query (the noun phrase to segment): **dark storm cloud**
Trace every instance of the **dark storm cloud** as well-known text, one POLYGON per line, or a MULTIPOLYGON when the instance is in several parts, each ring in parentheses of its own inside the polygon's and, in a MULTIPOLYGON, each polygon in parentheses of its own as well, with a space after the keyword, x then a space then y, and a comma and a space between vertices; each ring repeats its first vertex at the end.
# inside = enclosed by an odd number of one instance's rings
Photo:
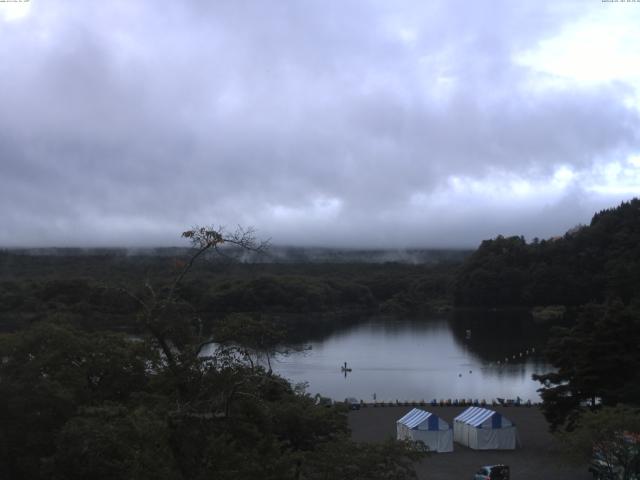
POLYGON ((632 87, 622 84, 532 88, 542 74, 516 62, 513 56, 556 34, 580 13, 575 3, 560 9, 552 2, 428 2, 306 2, 171 2, 109 2, 98 6, 71 2, 33 3, 26 18, 0 23, 0 214, 6 227, 0 233, 0 245, 174 244, 181 229, 195 223, 252 224, 277 243, 383 246, 472 245, 486 237, 509 232, 543 236, 559 233, 617 198, 593 194, 581 183, 548 199, 544 186, 561 165, 577 173, 590 170, 595 162, 622 159, 638 148, 638 111, 624 102, 632 87), (515 176, 541 189, 516 202, 507 196, 498 201, 485 191, 515 176), (488 186, 474 193, 464 191, 470 181, 488 186))

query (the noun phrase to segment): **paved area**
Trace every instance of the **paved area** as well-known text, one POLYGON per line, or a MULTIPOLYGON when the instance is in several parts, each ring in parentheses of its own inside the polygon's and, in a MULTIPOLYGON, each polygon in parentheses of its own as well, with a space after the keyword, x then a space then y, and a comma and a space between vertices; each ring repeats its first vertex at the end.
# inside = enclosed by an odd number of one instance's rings
MULTIPOLYGON (((592 477, 587 471, 587 465, 569 464, 560 454, 558 442, 548 432, 547 422, 537 407, 496 407, 494 408, 516 424, 522 446, 514 451, 476 451, 454 443, 454 453, 434 453, 415 466, 419 479, 440 480, 471 480, 478 467, 489 464, 503 463, 510 466, 512 480, 588 480, 592 477)), ((369 442, 382 441, 391 435, 395 438, 396 426, 395 422, 413 407, 369 407, 349 413, 349 422, 354 440, 369 442)), ((418 407, 436 414, 451 424, 454 417, 465 409, 461 407, 426 407, 418 407)))

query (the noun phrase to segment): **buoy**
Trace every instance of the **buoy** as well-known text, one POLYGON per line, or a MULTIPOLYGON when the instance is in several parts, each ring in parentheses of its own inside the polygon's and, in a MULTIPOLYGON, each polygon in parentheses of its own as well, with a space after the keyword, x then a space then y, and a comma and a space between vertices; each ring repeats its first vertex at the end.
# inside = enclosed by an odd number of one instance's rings
POLYGON ((458 376, 461 377, 462 377, 462 375, 460 372, 458 376))
POLYGON ((469 374, 472 374, 472 370, 469 370, 469 374))

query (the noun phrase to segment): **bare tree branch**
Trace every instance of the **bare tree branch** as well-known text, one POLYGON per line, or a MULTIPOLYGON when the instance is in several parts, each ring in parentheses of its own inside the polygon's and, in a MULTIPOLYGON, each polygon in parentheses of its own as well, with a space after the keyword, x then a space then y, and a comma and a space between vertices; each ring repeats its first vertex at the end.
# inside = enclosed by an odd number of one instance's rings
MULTIPOLYGON (((163 354, 168 367, 179 381, 184 369, 190 369, 198 363, 199 357, 204 347, 213 342, 202 338, 202 323, 194 310, 198 330, 196 334, 190 333, 190 343, 176 332, 190 327, 184 323, 183 314, 184 303, 177 300, 177 291, 186 276, 191 270, 198 259, 212 249, 219 255, 227 257, 226 253, 222 251, 222 247, 230 246, 262 255, 270 245, 268 241, 260 242, 256 240, 255 229, 238 227, 234 231, 228 234, 223 227, 196 226, 180 235, 189 241, 194 249, 184 265, 166 288, 155 289, 147 276, 141 298, 124 286, 119 289, 134 300, 142 308, 141 319, 144 327, 154 338, 163 354)), ((181 382, 177 381, 177 388, 181 389, 181 382)))

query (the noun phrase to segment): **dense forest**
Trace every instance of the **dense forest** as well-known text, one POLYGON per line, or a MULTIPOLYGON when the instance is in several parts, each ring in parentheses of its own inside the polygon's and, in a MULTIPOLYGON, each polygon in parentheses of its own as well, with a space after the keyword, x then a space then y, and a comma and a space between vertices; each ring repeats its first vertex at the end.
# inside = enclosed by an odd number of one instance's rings
POLYGON ((528 244, 523 237, 499 237, 484 241, 476 251, 466 259, 457 276, 453 290, 455 304, 459 306, 477 306, 482 307, 556 305, 577 306, 592 302, 600 303, 609 298, 618 298, 627 303, 640 292, 640 200, 634 199, 617 207, 596 213, 588 226, 578 226, 568 231, 564 236, 543 240, 535 239, 528 244))
MULTIPOLYGON (((236 312, 216 321, 214 337, 202 328, 199 313, 189 301, 212 287, 204 279, 211 266, 201 261, 202 270, 192 269, 196 260, 222 243, 235 243, 248 250, 259 250, 251 236, 243 232, 225 238, 219 231, 203 229, 182 234, 194 244, 190 256, 161 275, 153 263, 139 267, 145 274, 138 283, 131 280, 136 270, 111 258, 32 258, 3 255, 4 276, 9 266, 16 274, 4 280, 3 311, 31 315, 26 328, 0 335, 0 479, 165 479, 169 480, 228 479, 329 479, 334 478, 379 479, 416 477, 412 463, 426 454, 421 445, 396 441, 383 444, 358 444, 349 439, 345 406, 328 408, 316 404, 300 385, 294 387, 256 359, 270 356, 282 338, 282 328, 259 316, 236 312), (135 336, 108 331, 90 323, 94 310, 102 314, 120 314, 140 332, 135 336), (120 287, 110 287, 108 282, 118 278, 120 269, 126 270, 120 287), (203 355, 203 348, 216 341, 214 352, 203 355), (35 260, 39 274, 32 274, 35 260)), ((323 302, 340 302, 340 293, 368 305, 373 301, 371 293, 323 275, 305 280, 285 302, 319 290, 336 290, 318 294, 323 302)), ((237 300, 229 291, 243 284, 267 292, 296 283, 288 278, 272 281, 260 275, 253 280, 242 268, 239 277, 223 275, 228 286, 220 289, 227 301, 215 303, 224 312, 237 300)), ((290 308, 295 303, 277 303, 262 296, 252 302, 251 308, 290 308)))
POLYGON ((635 198, 616 207, 595 213, 589 225, 574 227, 561 237, 527 243, 523 237, 498 237, 484 242, 460 267, 452 288, 455 306, 503 310, 507 307, 538 307, 533 310, 566 313, 564 325, 553 326, 545 354, 554 370, 534 376, 541 386, 542 409, 552 430, 560 436, 569 454, 583 461, 590 461, 596 452, 600 460, 594 468, 600 478, 635 478, 640 472, 640 450, 631 438, 640 430, 640 373, 640 200, 635 198))
MULTIPOLYGON (((326 323, 342 322, 374 313, 391 314, 415 314, 448 309, 452 303, 450 286, 453 280, 459 257, 446 258, 430 264, 380 263, 245 263, 213 256, 197 263, 179 288, 179 296, 191 305, 208 326, 215 320, 233 312, 257 314, 284 322, 289 329, 301 328, 312 329, 326 323)), ((184 265, 185 250, 178 250, 172 255, 127 254, 123 251, 81 252, 74 250, 55 250, 34 255, 28 252, 0 251, 0 327, 5 331, 22 327, 53 315, 63 315, 74 324, 90 329, 135 329, 136 302, 124 290, 136 290, 145 282, 157 282, 175 275, 184 265)))
POLYGON ((462 265, 453 286, 454 303, 458 306, 474 307, 541 306, 555 306, 557 311, 568 311, 568 324, 553 327, 548 345, 544 353, 554 370, 533 376, 541 385, 542 409, 552 429, 561 437, 568 452, 584 461, 592 459, 595 451, 601 460, 594 468, 605 478, 632 478, 640 472, 640 452, 634 442, 629 440, 629 432, 637 432, 640 427, 640 274, 640 200, 633 199, 616 207, 596 213, 588 226, 577 226, 561 237, 527 243, 523 237, 500 237, 485 241, 462 265))
POLYGON ((472 255, 446 255, 426 264, 386 263, 233 262, 216 249, 220 243, 235 243, 255 257, 261 250, 245 232, 226 238, 215 230, 201 229, 184 233, 194 248, 155 255, 116 251, 63 251, 35 252, 8 250, 0 252, 0 328, 0 394, 0 477, 18 479, 128 478, 132 479, 269 478, 313 479, 340 478, 412 478, 412 462, 426 454, 416 445, 393 442, 383 445, 362 445, 349 440, 345 409, 317 406, 301 386, 293 386, 270 370, 269 357, 300 328, 308 335, 328 324, 344 324, 372 314, 409 315, 446 310, 453 305, 467 307, 559 305, 573 307, 571 323, 554 328, 546 353, 555 370, 535 377, 541 384, 542 408, 553 429, 567 434, 566 445, 587 445, 585 456, 591 455, 594 442, 606 432, 603 446, 621 442, 620 419, 640 425, 637 407, 640 403, 640 201, 636 199, 596 214, 589 225, 575 228, 559 238, 526 242, 521 236, 484 241, 472 255), (208 357, 200 353, 214 340, 218 348, 208 357))
MULTIPOLYGON (((223 238, 214 230, 191 231, 192 248, 151 251, 57 249, 33 251, 13 250, 0 251, 0 329, 0 354, 0 477, 16 479, 241 479, 245 478, 304 479, 356 478, 413 478, 413 462, 425 454, 419 446, 406 443, 358 444, 349 439, 345 406, 327 408, 316 403, 301 386, 292 385, 271 371, 269 358, 283 342, 294 340, 299 330, 306 336, 374 314, 407 314, 446 309, 451 305, 450 285, 464 252, 411 252, 411 259, 429 257, 428 263, 371 262, 347 263, 354 253, 331 255, 326 249, 305 254, 298 250, 277 261, 260 261, 262 252, 244 231, 223 240, 239 248, 216 251, 223 238), (208 356, 201 355, 202 348, 214 341, 218 347, 208 356), (243 261, 227 258, 238 253, 243 261), (294 262, 311 257, 320 261, 294 262)), ((372 260, 362 252, 356 252, 356 258, 372 260)))

